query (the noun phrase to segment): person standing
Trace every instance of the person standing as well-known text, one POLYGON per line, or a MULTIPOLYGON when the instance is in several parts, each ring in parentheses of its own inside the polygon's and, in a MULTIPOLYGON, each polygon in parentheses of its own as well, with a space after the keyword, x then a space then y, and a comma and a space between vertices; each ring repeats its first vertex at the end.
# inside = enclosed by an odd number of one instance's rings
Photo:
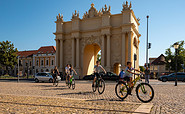
POLYGON ((150 71, 147 66, 144 72, 145 74, 145 83, 149 83, 150 73, 150 71))
POLYGON ((53 78, 53 86, 55 83, 58 75, 60 75, 59 70, 58 71, 57 67, 56 65, 53 71, 53 76, 52 74, 53 78))

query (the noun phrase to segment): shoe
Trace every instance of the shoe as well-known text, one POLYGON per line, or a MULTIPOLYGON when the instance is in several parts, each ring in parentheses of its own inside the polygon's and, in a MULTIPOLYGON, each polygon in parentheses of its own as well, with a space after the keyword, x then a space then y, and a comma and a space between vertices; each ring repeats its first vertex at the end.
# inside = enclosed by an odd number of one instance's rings
POLYGON ((128 95, 132 95, 131 92, 131 88, 129 88, 128 91, 128 95))

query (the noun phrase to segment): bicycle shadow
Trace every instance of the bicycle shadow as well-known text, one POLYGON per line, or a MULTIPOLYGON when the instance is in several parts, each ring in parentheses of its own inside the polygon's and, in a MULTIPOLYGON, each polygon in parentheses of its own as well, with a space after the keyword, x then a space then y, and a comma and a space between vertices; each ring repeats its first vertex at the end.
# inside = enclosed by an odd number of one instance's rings
MULTIPOLYGON (((35 85, 33 86, 40 87, 56 87, 52 85, 35 85)), ((58 87, 67 87, 63 85, 59 85, 61 86, 56 86, 58 87)))
POLYGON ((67 93, 57 94, 58 95, 89 95, 96 94, 96 93, 88 91, 86 92, 78 92, 74 93, 76 92, 71 93, 67 93))

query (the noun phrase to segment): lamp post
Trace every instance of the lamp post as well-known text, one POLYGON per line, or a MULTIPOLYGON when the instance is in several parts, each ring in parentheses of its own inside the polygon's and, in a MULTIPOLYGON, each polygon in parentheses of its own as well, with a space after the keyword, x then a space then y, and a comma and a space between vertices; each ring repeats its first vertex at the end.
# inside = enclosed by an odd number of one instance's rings
POLYGON ((176 62, 175 75, 176 75, 175 82, 175 86, 177 86, 177 51, 179 47, 179 45, 176 41, 176 44, 175 42, 173 46, 175 50, 175 56, 176 62))
POLYGON ((169 72, 170 74, 171 64, 171 59, 168 60, 169 66, 169 72))
POLYGON ((148 15, 146 16, 147 20, 147 36, 146 49, 146 66, 148 66, 148 20, 149 16, 148 15))

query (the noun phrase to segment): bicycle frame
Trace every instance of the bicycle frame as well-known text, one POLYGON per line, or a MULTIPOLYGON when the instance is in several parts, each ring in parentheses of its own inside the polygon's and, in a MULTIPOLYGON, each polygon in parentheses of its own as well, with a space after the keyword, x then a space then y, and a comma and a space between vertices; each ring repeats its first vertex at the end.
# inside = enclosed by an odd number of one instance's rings
MULTIPOLYGON (((133 88, 136 84, 138 80, 140 83, 138 84, 141 84, 141 79, 140 74, 138 77, 131 81, 132 84, 133 82, 133 88)), ((146 87, 142 86, 141 87, 142 92, 145 92, 145 88, 146 87)), ((127 86, 129 87, 129 84, 127 82, 126 85, 127 86)))

